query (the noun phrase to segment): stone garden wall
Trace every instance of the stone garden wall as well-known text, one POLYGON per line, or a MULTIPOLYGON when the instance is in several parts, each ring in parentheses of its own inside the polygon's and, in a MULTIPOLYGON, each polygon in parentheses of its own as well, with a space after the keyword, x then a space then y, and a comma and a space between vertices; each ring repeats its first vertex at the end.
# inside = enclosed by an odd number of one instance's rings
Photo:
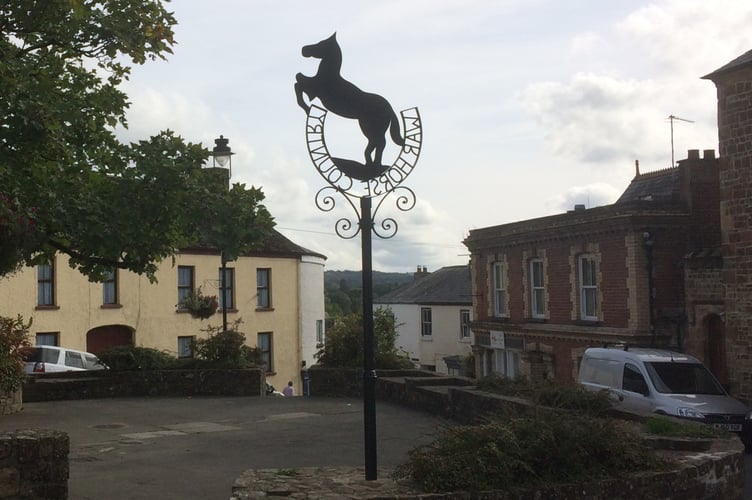
POLYGON ((50 430, 21 430, 0 434, 0 500, 29 500, 33 499, 62 500, 68 498, 68 487, 69 465, 68 461, 69 439, 66 433, 50 430))
POLYGON ((29 402, 124 397, 141 397, 148 396, 171 397, 196 396, 262 396, 265 392, 265 373, 260 369, 246 369, 242 370, 160 370, 138 371, 110 371, 53 373, 29 377, 23 388, 23 402, 29 402))
POLYGON ((22 406, 22 393, 20 389, 11 393, 0 390, 0 415, 5 415, 15 413, 21 410, 22 406))

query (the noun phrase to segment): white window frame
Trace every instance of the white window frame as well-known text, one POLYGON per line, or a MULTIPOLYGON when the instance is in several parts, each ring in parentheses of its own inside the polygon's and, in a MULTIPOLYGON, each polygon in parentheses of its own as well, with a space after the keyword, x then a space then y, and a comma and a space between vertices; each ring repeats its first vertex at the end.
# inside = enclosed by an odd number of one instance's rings
POLYGON ((271 294, 271 268, 257 268, 256 272, 257 282, 257 308, 262 309, 269 309, 272 307, 271 294))
POLYGON ((597 263, 594 255, 590 254, 584 254, 579 256, 578 261, 580 308, 580 319, 587 321, 598 321, 598 297, 597 274, 597 263))
POLYGON ((518 351, 509 349, 494 349, 494 373, 499 376, 514 379, 521 375, 520 366, 520 354, 518 351))
POLYGON ((219 278, 219 294, 218 301, 220 310, 224 309, 231 310, 235 310, 235 270, 231 267, 225 267, 224 278, 223 280, 223 268, 219 268, 218 272, 219 278), (227 290, 226 294, 227 296, 227 306, 224 305, 225 292, 224 291, 225 287, 227 290))
POLYGON ((506 283, 504 278, 505 270, 505 266, 503 262, 495 262, 492 266, 492 277, 494 308, 494 317, 507 317, 508 315, 506 304, 506 283))
POLYGON ((421 307, 421 337, 432 337, 432 311, 430 307, 421 307))
POLYGON ((470 329, 469 325, 470 319, 470 309, 462 309, 459 311, 460 321, 460 340, 470 340, 470 329))
POLYGON ((178 350, 178 358, 194 358, 193 345, 195 341, 195 336, 178 336, 177 340, 178 350))
POLYGON ((180 265, 178 268, 177 296, 178 302, 177 300, 178 305, 194 291, 195 275, 195 266, 186 266, 180 265))
POLYGON ((532 318, 540 319, 544 319, 546 315, 545 288, 545 275, 543 259, 536 258, 530 260, 529 264, 530 280, 530 310, 532 318), (538 272, 535 271, 537 267, 538 272))

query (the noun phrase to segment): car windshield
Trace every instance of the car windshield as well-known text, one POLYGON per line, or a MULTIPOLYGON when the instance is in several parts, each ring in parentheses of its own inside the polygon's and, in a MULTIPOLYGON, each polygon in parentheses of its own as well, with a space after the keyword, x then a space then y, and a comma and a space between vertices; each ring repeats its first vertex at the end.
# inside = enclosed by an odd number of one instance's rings
POLYGON ((724 390, 704 365, 697 363, 667 362, 647 362, 646 365, 648 373, 657 391, 662 393, 675 394, 691 394, 724 395, 724 390))

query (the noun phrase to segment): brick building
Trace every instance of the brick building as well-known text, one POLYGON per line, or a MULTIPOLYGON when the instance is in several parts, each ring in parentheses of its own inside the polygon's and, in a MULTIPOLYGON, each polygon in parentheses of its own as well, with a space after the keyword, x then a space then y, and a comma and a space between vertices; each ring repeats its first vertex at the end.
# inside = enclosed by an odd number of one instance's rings
POLYGON ((472 329, 475 335, 476 373, 575 381, 582 352, 589 346, 615 342, 682 346, 698 344, 688 325, 684 285, 686 260, 689 255, 702 265, 705 257, 717 255, 720 243, 718 161, 713 150, 690 150, 687 158, 673 168, 636 175, 617 202, 611 205, 589 209, 579 206, 568 213, 470 231, 465 243, 471 253, 473 316, 472 329))
POLYGON ((712 354, 724 362, 732 393, 747 401, 752 401, 752 206, 750 202, 750 189, 752 185, 752 50, 704 77, 716 84, 718 103, 718 124, 720 164, 720 225, 722 236, 722 262, 716 265, 717 273, 706 272, 708 286, 723 289, 721 304, 714 307, 720 312, 715 316, 711 316, 707 326, 717 340, 711 344, 721 346, 712 354))

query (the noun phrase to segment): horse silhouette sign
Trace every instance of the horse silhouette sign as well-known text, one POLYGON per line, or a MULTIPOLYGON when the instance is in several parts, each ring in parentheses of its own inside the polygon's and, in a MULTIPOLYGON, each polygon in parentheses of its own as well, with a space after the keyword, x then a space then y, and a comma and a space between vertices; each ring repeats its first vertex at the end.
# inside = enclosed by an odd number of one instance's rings
POLYGON ((308 150, 312 161, 321 175, 331 186, 345 193, 355 190, 370 198, 391 192, 403 182, 415 167, 420 153, 422 136, 420 116, 416 107, 401 111, 403 134, 400 130, 400 121, 389 102, 382 96, 364 91, 341 76, 342 52, 337 42, 336 33, 326 39, 302 48, 302 56, 320 59, 317 72, 314 76, 296 75, 295 90, 298 104, 307 114, 306 134, 308 150), (324 136, 325 120, 328 112, 357 122, 366 142, 362 163, 352 159, 331 157, 324 136), (383 165, 383 156, 387 143, 387 131, 393 142, 401 148, 398 158, 390 165, 383 165))

